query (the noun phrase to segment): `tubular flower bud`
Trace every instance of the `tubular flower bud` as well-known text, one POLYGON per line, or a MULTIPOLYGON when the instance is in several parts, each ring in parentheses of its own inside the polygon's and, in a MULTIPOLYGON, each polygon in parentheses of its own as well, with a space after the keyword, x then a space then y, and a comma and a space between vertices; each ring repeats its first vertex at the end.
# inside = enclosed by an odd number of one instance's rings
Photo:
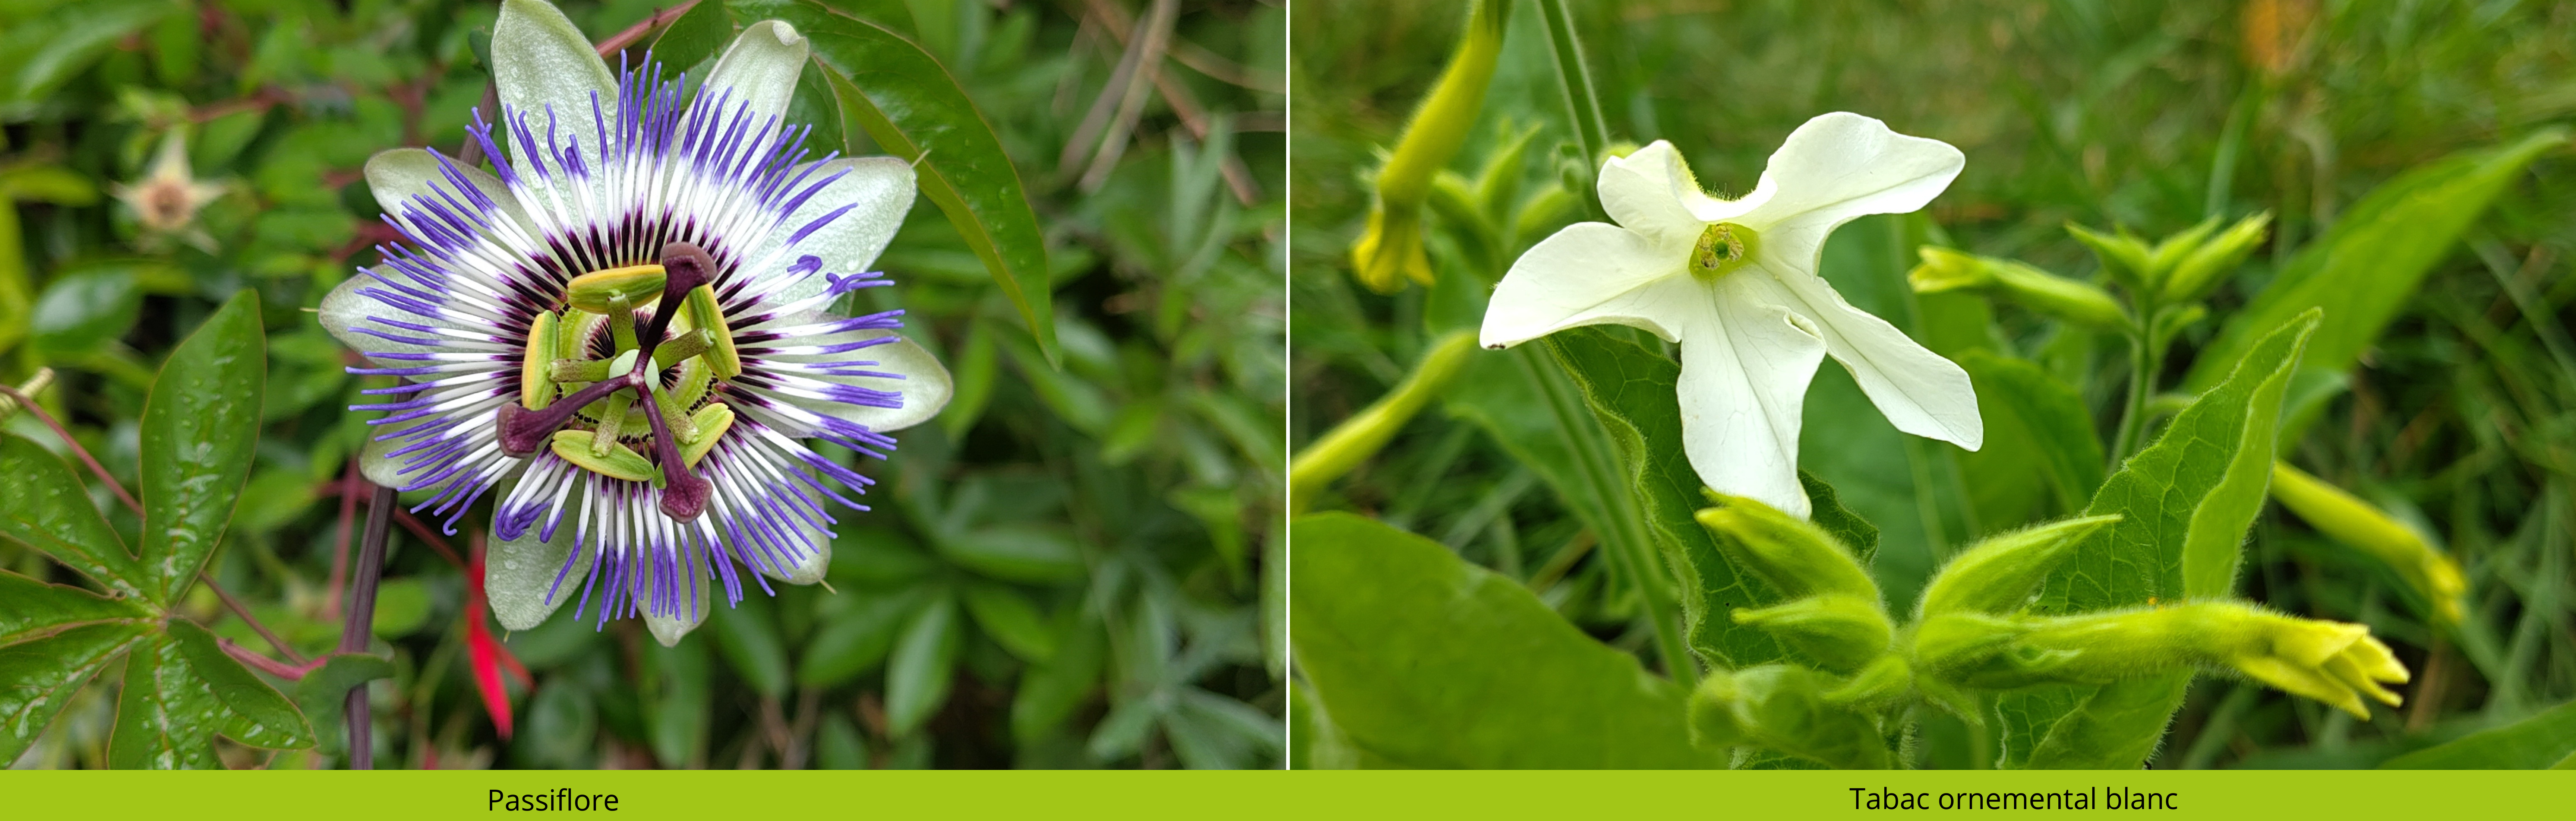
POLYGON ((2086 283, 2057 276, 2016 261, 1978 256, 1936 246, 1924 246, 1917 251, 1923 261, 1907 275, 1911 286, 1917 293, 1934 293, 1952 290, 1974 290, 1995 294, 2032 309, 2073 322, 2104 329, 2124 327, 2128 322, 2126 310, 2109 293, 2086 283))
POLYGON ((1378 173, 1376 197, 1363 236, 1353 247, 1352 262, 1357 277, 1372 290, 1389 294, 1401 289, 1406 278, 1429 287, 1434 278, 1424 249, 1420 214, 1436 173, 1449 162, 1463 144, 1477 116, 1500 53, 1510 3, 1505 0, 1479 0, 1472 11, 1465 36, 1437 85, 1415 114, 1391 156, 1378 173))
POLYGON ((2167 302, 2184 302, 2202 297, 2241 263, 2266 238, 2271 215, 2267 211, 2244 218, 2200 245, 2178 261, 2164 279, 2162 298, 2167 302))
POLYGON ((1918 658, 1937 659, 1947 675, 1968 686, 1997 689, 2045 683, 2105 683, 2192 667, 2232 670, 2279 689, 2325 703, 2368 720, 2362 695, 2396 707, 2402 699, 2382 684, 2408 681, 2407 670, 2361 625, 2295 618, 2236 602, 2201 602, 2181 605, 2060 617, 1995 618, 1952 615, 1927 620, 1915 641, 1918 658), (1936 639, 1927 639, 1937 622, 1944 622, 1936 639))
POLYGON ((2148 281, 2161 286, 2168 284, 2172 274, 2185 259, 2200 249, 2218 225, 2218 218, 2211 217, 2157 243, 2148 256, 2148 281))
POLYGON ((1882 600, 1874 581, 1845 545, 1817 526, 1757 500, 1707 491, 1710 498, 1724 506, 1697 511, 1696 519, 1712 532, 1721 548, 1789 597, 1841 594, 1874 604, 1882 600))
POLYGON ((1892 625, 1876 600, 1849 595, 1818 595, 1760 609, 1736 609, 1731 613, 1735 622, 1764 629, 1829 668, 1840 671, 1853 671, 1887 654, 1893 632, 1892 625))
POLYGON ((2148 286, 2154 282, 2150 258, 2151 251, 2142 240, 2123 229, 2114 234, 2099 233, 2070 222, 2065 226, 2069 234, 2092 250, 2105 273, 2133 293, 2146 293, 2148 286))
POLYGON ((1840 689, 1843 683, 1831 676, 1791 665, 1765 665, 1731 673, 1719 669, 1704 678, 1690 700, 1689 713, 1694 742, 1704 747, 1756 746, 1811 759, 1839 769, 1883 769, 1891 766, 1889 748, 1876 720, 1861 710, 1828 701, 1823 693, 1840 689))
POLYGON ((2355 496, 2285 463, 2276 461, 2271 488, 2274 497, 2309 524, 2339 542, 2374 557, 2392 567, 2431 604, 2435 618, 2446 624, 2458 624, 2463 615, 2462 599, 2467 587, 2457 562, 2426 539, 2422 534, 2355 496))
POLYGON ((1954 612, 2005 613, 2017 610, 2027 603, 2049 573, 2071 553, 2074 545, 2101 528, 2122 519, 2118 514, 2076 518, 2002 534, 1983 541, 1956 555, 1936 573, 1921 596, 1919 615, 1935 615, 1954 612))

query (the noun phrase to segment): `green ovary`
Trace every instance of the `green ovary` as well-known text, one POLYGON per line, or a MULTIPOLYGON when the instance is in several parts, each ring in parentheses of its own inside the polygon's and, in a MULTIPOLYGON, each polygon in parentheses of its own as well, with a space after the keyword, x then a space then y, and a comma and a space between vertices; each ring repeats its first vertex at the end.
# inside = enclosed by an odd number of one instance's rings
POLYGON ((1746 265, 1758 243, 1758 233, 1738 224, 1721 222, 1707 224, 1694 246, 1686 266, 1693 275, 1710 281, 1723 277, 1746 265))

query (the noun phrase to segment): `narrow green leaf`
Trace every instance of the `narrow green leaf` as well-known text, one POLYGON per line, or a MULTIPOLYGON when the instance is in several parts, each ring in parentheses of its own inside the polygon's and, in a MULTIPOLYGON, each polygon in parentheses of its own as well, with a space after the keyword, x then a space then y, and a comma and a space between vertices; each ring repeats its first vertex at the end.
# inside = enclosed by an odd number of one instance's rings
POLYGON ((2555 127, 2538 131, 2512 143, 2458 153, 2407 172, 2383 184, 2345 210, 2325 234, 2304 247, 2200 355, 2184 384, 2192 390, 2206 389, 2224 377, 2261 337, 2309 309, 2323 308, 2325 313, 2306 358, 2309 367, 2335 371, 2349 370, 2408 301, 2425 276, 2442 261, 2486 208, 2534 158, 2567 142, 2567 131, 2555 127))
POLYGON ((281 695, 221 652, 212 636, 189 621, 171 621, 167 632, 149 636, 128 654, 116 721, 109 742, 109 762, 120 769, 213 769, 223 767, 213 747, 213 736, 221 735, 250 746, 276 748, 311 746, 313 739, 298 710, 281 695))
POLYGON ((0 435, 0 475, 11 479, 0 483, 0 534, 24 544, 85 575, 111 591, 130 597, 143 597, 148 580, 119 537, 100 515, 67 463, 33 442, 13 435, 0 435))
POLYGON ((257 440, 266 365, 257 291, 243 289, 171 352, 144 408, 141 423, 141 497, 147 513, 140 548, 142 568, 152 576, 145 593, 155 601, 168 601, 186 588, 222 536, 249 472, 257 440))
POLYGON ((143 638, 142 628, 129 624, 101 623, 73 627, 43 638, 0 647, 0 761, 13 761, 38 737, 82 685, 119 653, 143 638))
POLYGON ((1014 655, 1031 663, 1043 662, 1053 654, 1056 648, 1057 635, 1036 606, 1025 595, 1010 587, 990 584, 971 584, 963 592, 963 602, 979 628, 1014 655))
POLYGON ((967 531, 937 541, 939 553, 962 566, 999 579, 1040 584, 1066 581, 1082 577, 1084 570, 1080 550, 1070 533, 1033 526, 998 525, 967 531))
MULTIPOLYGON (((2077 613, 2165 601, 2224 596, 2233 585, 2245 533, 2265 500, 2284 393, 2299 367, 2301 351, 2319 323, 2313 308, 2259 340, 2232 374, 2183 410, 2157 439, 2103 483, 2086 515, 2120 514, 2124 519, 2079 543, 2066 563, 2050 577, 2034 610, 2045 613, 2077 613)), ((2191 679, 2187 673, 2096 687, 2044 687, 2002 695, 1997 705, 2004 724, 2005 763, 2041 768, 2135 768, 2153 749, 2191 679)))
POLYGON ((814 0, 736 3, 741 14, 785 20, 804 34, 846 116, 890 154, 916 163, 921 191, 947 215, 1027 323, 1049 364, 1061 364, 1053 313, 1044 239, 1015 168, 990 124, 945 69, 929 53, 884 25, 843 15, 814 0))
POLYGON ((883 662, 908 619, 918 608, 918 596, 899 594, 875 597, 833 615, 816 630, 800 657, 795 679, 801 685, 812 687, 830 687, 857 677, 883 662))
POLYGON ((939 595, 910 619, 887 665, 886 706, 889 733, 897 737, 910 736, 947 702, 956 658, 962 646, 963 635, 957 623, 957 604, 951 595, 939 595))
MULTIPOLYGON (((649 647, 644 651, 653 658, 657 690, 649 704, 646 721, 650 747, 662 765, 671 768, 701 766, 707 742, 711 703, 710 664, 704 642, 681 642, 673 647, 649 647)), ((567 704, 567 709, 586 709, 588 700, 585 694, 578 704, 567 704)), ((531 732, 535 731, 537 723, 532 715, 531 732)))
POLYGON ((2394 758, 2380 765, 2384 769, 2565 769, 2567 760, 2576 757, 2576 702, 2568 702, 2516 723, 2475 733, 2449 742, 2394 758))
POLYGON ((746 596, 743 601, 730 607, 714 607, 715 612, 709 620, 717 640, 717 648, 736 672, 759 694, 768 698, 780 698, 786 696, 789 682, 789 666, 766 596, 746 596))
POLYGON ((63 3, 36 18, 15 23, 0 39, 0 102, 41 100, 108 51, 117 41, 154 23, 178 7, 161 0, 109 0, 105 2, 63 3))
POLYGON ((1690 768, 1724 766, 1724 756, 1692 747, 1684 723, 1685 693, 1670 681, 1645 672, 1631 655, 1605 646, 1568 623, 1517 582, 1463 562, 1437 543, 1349 513, 1323 513, 1300 518, 1293 525, 1291 609, 1298 666, 1351 743, 1394 764, 1418 767, 1690 768))
MULTIPOLYGON (((2008 426, 2020 435, 1989 435, 1990 448, 1963 458, 1972 483, 1993 473, 1979 469, 1979 459, 2009 440, 2027 443, 2035 453, 2038 471, 2059 500, 2061 510, 2073 511, 2083 506, 2104 478, 2102 446, 2080 394, 2033 363, 1974 349, 1955 358, 1975 382, 1981 412, 1992 432, 2008 426)), ((2028 519, 2008 520, 1986 514, 1990 511, 1981 505, 1981 521, 1990 532, 2010 528, 2028 519)), ((2027 473, 2033 464, 1997 465, 1995 469, 2027 473)))
POLYGON ((1098 616, 1082 606, 1062 620, 1054 652, 1045 662, 1035 663, 1021 679, 1012 705, 1011 722, 1014 739, 1024 746, 1034 744, 1063 724, 1097 687, 1106 661, 1107 637, 1098 616))
POLYGON ((9 645, 61 630, 65 627, 98 622, 147 618, 152 612, 129 599, 110 599, 73 587, 49 584, 11 572, 0 571, 0 645, 9 645))
POLYGON ((126 334, 138 319, 142 297, 133 268, 121 265, 103 265, 61 275, 48 284, 33 306, 30 343, 41 353, 57 359, 93 352, 126 334))
POLYGON ((715 55, 731 41, 735 33, 733 23, 727 14, 725 4, 717 2, 701 2, 671 22, 653 42, 651 49, 654 59, 664 64, 673 73, 686 70, 715 55))

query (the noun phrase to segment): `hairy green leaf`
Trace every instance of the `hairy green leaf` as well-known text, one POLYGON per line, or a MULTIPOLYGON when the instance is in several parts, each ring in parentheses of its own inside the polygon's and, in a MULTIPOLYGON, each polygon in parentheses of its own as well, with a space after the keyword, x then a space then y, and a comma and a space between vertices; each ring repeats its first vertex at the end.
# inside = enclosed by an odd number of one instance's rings
MULTIPOLYGON (((1981 411, 1991 432, 2008 426, 2018 430, 2022 436, 1989 435, 1989 451, 1999 438, 2027 442, 2037 457, 2037 468, 2065 511, 2080 508, 2104 479, 2102 446, 2080 394, 2033 363, 1973 349, 1958 356, 1956 361, 1973 377, 1981 411)), ((1988 477, 1977 469, 1983 450, 1964 459, 1971 483, 1988 477)), ((1986 516, 1983 523, 1990 532, 2019 524, 1986 516)), ((2030 464, 1998 467, 2030 474, 2030 464)))
POLYGON ((1575 628, 1515 581, 1461 561, 1439 544, 1348 513, 1323 513, 1300 518, 1293 526, 1291 609, 1298 666, 1352 743, 1394 764, 1418 767, 1599 767, 1662 768, 1723 766, 1723 756, 1691 747, 1684 722, 1685 694, 1681 688, 1642 669, 1632 655, 1607 647, 1575 628))
POLYGON ((878 23, 844 15, 815 0, 754 0, 731 4, 738 14, 785 20, 809 38, 815 59, 829 70, 825 75, 845 114, 888 153, 916 163, 921 191, 947 215, 1025 320, 1049 364, 1062 361, 1054 321, 1044 239, 1016 171, 989 122, 936 59, 902 35, 878 23))
POLYGON ((152 575, 145 594, 155 601, 169 601, 188 586, 223 535, 248 475, 257 441, 266 363, 257 291, 245 289, 229 300, 171 353, 144 408, 141 424, 141 499, 147 509, 139 556, 144 570, 152 575))
POLYGON ((2482 731, 2436 746, 2403 755, 2381 764, 2382 769, 2527 769, 2566 768, 2566 762, 2576 758, 2576 702, 2569 702, 2509 725, 2482 731))
MULTIPOLYGON (((2283 396, 2319 319, 2312 308, 2262 338, 2229 377, 2185 408, 2156 440, 2105 481, 2086 511, 2088 515, 2120 514, 2124 519, 2077 544, 2072 556, 2050 577, 2034 610, 2045 613, 2072 613, 2225 595, 2233 585, 2245 532, 2265 500, 2283 396)), ((2005 764, 2040 768, 2134 768, 2152 751, 2191 679, 2183 673, 2092 687, 2047 686, 2000 696, 1997 709, 2004 726, 2005 764)))
POLYGON ((2304 247, 2200 355, 2184 385, 2198 391, 2219 382, 2269 332, 2314 307, 2325 311, 2306 358, 2308 367, 2340 372, 2351 368, 2476 219, 2532 159, 2567 142, 2566 130, 2550 127, 2509 144, 2462 152, 2417 168, 2388 181, 2345 210, 2324 235, 2304 247))

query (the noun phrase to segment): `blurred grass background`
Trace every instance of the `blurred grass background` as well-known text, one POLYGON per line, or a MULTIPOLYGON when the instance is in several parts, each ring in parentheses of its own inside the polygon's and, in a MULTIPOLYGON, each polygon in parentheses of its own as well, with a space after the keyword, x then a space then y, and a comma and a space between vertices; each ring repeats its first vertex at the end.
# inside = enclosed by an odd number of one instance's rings
MULTIPOLYGON (((869 290, 854 308, 908 310, 906 334, 934 351, 958 378, 958 397, 937 421, 905 432, 893 464, 871 463, 873 513, 844 516, 827 590, 795 587, 718 613, 674 650, 659 647, 630 619, 599 633, 565 613, 506 642, 533 673, 534 690, 512 681, 516 736, 500 739, 474 690, 463 641, 465 532, 437 546, 397 527, 375 632, 399 674, 374 688, 378 767, 1265 767, 1280 761, 1282 697, 1277 580, 1266 557, 1279 541, 1283 361, 1284 8, 1250 0, 913 0, 852 5, 897 20, 961 82, 1004 141, 1047 233, 1065 364, 1050 368, 986 272, 938 209, 921 200, 879 264, 901 287, 869 290)), ((6 0, 0 4, 0 238, 0 380, 16 386, 47 367, 56 380, 39 398, 132 487, 141 402, 162 355, 228 294, 255 287, 267 306, 270 383, 258 467, 210 573, 305 653, 336 640, 341 476, 366 427, 346 355, 307 311, 391 238, 359 171, 375 151, 424 144, 454 154, 489 75, 474 53, 499 4, 442 0, 6 0), (174 132, 211 200, 165 228, 119 198, 174 132)), ((101 766, 118 680, 112 669, 85 688, 17 767, 101 766)), ((668 2, 563 3, 594 42, 627 28, 668 2)), ((225 746, 232 766, 332 764, 337 733, 324 726, 325 749, 277 756, 225 746)), ((14 543, 0 543, 0 567, 65 584, 77 577, 14 543)), ((192 611, 222 634, 265 648, 200 587, 192 611)), ((22 412, 5 429, 53 447, 53 436, 22 412)), ((854 153, 875 153, 857 127, 828 123, 854 153)))
MULTIPOLYGON (((2576 114, 2576 5, 2508 0, 2112 2, 1636 2, 1571 3, 1614 139, 1674 141, 1705 185, 1741 195, 1787 132, 1814 114, 1849 109, 1962 148, 1967 170, 1923 216, 1865 219, 1843 229, 1826 251, 1824 272, 1854 303, 1906 325, 1914 303, 1902 280, 1917 242, 1937 238, 1977 254, 2019 258, 2066 276, 2093 276, 2093 258, 2062 229, 2068 221, 2162 236, 2211 217, 2273 211, 2276 236, 2211 302, 2224 317, 2356 198, 2406 169, 2458 150, 2506 141, 2576 114)), ((2155 767, 2356 767, 2526 715, 2576 694, 2576 346, 2566 330, 2576 292, 2576 164, 2560 150, 2538 160, 2436 271, 2320 421, 2283 455, 2428 531, 2464 563, 2471 588, 2469 621, 2454 635, 2428 625, 2396 577, 2272 507, 2258 522, 2241 592, 2284 612, 2370 624, 2416 673, 2400 717, 2367 723, 2273 691, 2221 679, 2203 679, 2152 762, 2155 767)), ((1417 359, 1435 328, 1476 321, 1483 289, 1466 303, 1417 287, 1386 298, 1357 287, 1346 262, 1369 206, 1368 175, 1439 71, 1464 22, 1465 2, 1305 1, 1292 18, 1291 442, 1301 445, 1386 391, 1417 359)), ((1426 412, 1324 505, 1354 508, 1446 543, 1468 558, 1524 580, 1568 617, 1613 645, 1653 655, 1633 594, 1616 588, 1581 528, 1535 478, 1469 423, 1426 412)), ((1954 493, 1954 448, 1896 434, 1830 363, 1809 397, 1801 460, 1885 531, 1876 568, 1892 600, 1903 602, 1947 551, 2010 523, 1970 523, 1954 493)), ((1537 127, 1523 184, 1538 189, 1558 179, 1547 148, 1569 138, 1556 77, 1534 6, 1519 4, 1476 136, 1451 168, 1472 177, 1508 132, 1537 127)), ((2117 404, 2122 347, 2052 332, 2034 314, 1997 306, 2004 343, 2082 386, 2098 413, 2117 404)), ((1991 756, 1958 721, 1937 716, 1924 726, 1918 765, 1971 767, 1991 756)), ((1431 253, 1442 274, 1492 282, 1501 270, 1473 270, 1435 218, 1431 253)), ((2176 382, 2219 323, 2188 332, 2164 379, 2176 382)), ((1580 215, 1571 211, 1520 232, 1514 252, 1580 215)))

